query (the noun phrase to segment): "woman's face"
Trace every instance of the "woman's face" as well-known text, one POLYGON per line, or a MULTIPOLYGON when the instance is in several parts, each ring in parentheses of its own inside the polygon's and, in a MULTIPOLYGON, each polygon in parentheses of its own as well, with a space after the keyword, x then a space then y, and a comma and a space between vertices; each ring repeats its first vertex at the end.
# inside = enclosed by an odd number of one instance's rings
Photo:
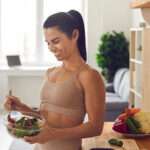
POLYGON ((66 60, 72 55, 75 50, 75 46, 77 45, 77 38, 76 38, 73 36, 69 38, 66 34, 62 32, 56 27, 50 27, 52 28, 44 29, 45 41, 47 42, 49 50, 53 53, 58 60, 63 61, 61 60, 66 60))

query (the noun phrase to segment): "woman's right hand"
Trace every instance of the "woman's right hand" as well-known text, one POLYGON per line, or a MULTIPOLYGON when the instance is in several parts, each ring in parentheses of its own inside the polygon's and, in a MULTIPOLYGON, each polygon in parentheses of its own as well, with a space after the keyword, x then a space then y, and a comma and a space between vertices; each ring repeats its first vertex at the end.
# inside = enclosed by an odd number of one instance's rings
POLYGON ((19 98, 14 96, 7 96, 5 101, 4 104, 5 109, 9 111, 16 110, 21 111, 22 109, 23 104, 21 102, 19 98))

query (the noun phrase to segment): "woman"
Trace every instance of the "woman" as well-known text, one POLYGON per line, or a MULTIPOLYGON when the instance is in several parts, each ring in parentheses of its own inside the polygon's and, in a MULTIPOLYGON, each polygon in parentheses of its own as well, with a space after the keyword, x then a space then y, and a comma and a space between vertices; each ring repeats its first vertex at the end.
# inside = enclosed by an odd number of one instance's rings
MULTIPOLYGON (((86 62, 85 34, 84 25, 82 17, 78 11, 72 10, 66 13, 64 12, 57 13, 47 18, 43 26, 44 30, 45 40, 47 42, 49 50, 54 53, 57 59, 63 62, 61 66, 48 69, 44 83, 41 90, 41 104, 39 113, 43 115, 47 121, 43 129, 38 135, 31 137, 24 137, 25 140, 31 144, 36 143, 36 150, 81 150, 81 139, 83 138, 95 136, 100 134, 102 130, 103 125, 104 111, 105 93, 104 86, 102 79, 98 72, 90 67, 86 62), (83 122, 86 112, 88 115, 88 121, 84 123, 83 122)), ((8 96, 5 104, 5 108, 9 110, 16 109, 20 111, 33 111, 30 107, 24 104, 16 97, 12 96, 8 96)))

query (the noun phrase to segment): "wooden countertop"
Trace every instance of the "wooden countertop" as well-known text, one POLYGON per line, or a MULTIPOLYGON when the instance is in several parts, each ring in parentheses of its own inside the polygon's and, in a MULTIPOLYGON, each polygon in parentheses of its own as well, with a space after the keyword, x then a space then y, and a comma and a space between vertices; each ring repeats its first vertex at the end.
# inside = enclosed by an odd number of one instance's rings
MULTIPOLYGON (((97 147, 98 146, 100 141, 103 140, 107 140, 111 138, 119 138, 124 140, 128 140, 130 139, 122 136, 123 135, 118 134, 112 130, 112 128, 113 122, 105 122, 104 125, 103 131, 101 135, 100 136, 84 139, 83 140, 83 150, 90 150, 90 148, 95 147, 97 147)), ((130 138, 133 141, 134 140, 136 143, 139 149, 140 150, 150 150, 150 137, 145 137, 143 138, 139 138, 135 139, 131 138, 133 139, 130 138)), ((132 148, 130 149, 132 150, 132 148)))

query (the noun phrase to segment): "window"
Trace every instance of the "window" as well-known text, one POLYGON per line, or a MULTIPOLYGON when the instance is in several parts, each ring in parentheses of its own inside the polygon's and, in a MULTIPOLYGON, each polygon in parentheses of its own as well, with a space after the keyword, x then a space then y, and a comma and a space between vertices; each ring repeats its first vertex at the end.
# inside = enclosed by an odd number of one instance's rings
POLYGON ((22 62, 29 63, 31 64, 39 62, 39 58, 41 63, 57 63, 57 61, 51 52, 50 53, 45 42, 42 29, 42 25, 45 19, 50 15, 57 12, 63 11, 67 11, 71 9, 75 9, 81 12, 82 10, 82 1, 80 0, 73 1, 67 0, 54 0, 56 1, 48 0, 0 0, 0 55, 0 63, 4 63, 5 61, 5 56, 11 54, 19 54, 21 57, 22 62))
POLYGON ((6 55, 14 54, 18 54, 20 55, 22 60, 25 61, 34 61, 35 51, 35 47, 36 41, 35 37, 36 33, 36 0, 1 0, 1 31, 0 29, 1 35, 1 60, 5 60, 4 59, 6 55))

